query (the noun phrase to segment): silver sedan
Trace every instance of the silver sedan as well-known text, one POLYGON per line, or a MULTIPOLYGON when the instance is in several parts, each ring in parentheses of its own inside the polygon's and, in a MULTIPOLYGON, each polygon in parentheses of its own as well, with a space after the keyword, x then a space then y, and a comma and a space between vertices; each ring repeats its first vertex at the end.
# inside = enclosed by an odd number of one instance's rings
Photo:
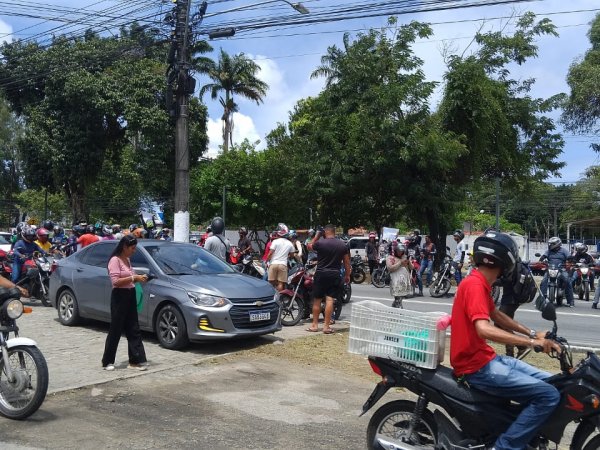
MULTIPOLYGON (((237 272, 219 259, 197 245, 155 240, 139 240, 131 262, 136 273, 149 275, 151 280, 143 285, 143 302, 139 317, 140 329, 155 333, 162 346, 171 349, 181 349, 191 341, 199 342, 262 335, 281 330, 280 315, 280 305, 274 295, 274 289, 266 282, 237 272)), ((109 258, 118 241, 102 241, 87 247, 60 261, 50 279, 49 297, 52 304, 57 308, 59 321, 64 325, 72 326, 87 318, 110 322, 110 304, 111 286, 107 268, 109 258)))

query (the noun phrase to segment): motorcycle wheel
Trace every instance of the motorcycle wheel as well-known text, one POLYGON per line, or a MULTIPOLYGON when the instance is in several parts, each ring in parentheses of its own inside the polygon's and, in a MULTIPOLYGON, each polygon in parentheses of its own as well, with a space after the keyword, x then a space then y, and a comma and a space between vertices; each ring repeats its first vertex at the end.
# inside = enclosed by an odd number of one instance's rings
POLYGON ((334 301, 334 310, 332 314, 332 319, 336 321, 340 319, 343 306, 343 301, 340 301, 340 299, 338 299, 334 301))
POLYGON ((562 301, 557 298, 555 298, 556 296, 556 292, 554 288, 553 287, 549 287, 549 293, 548 291, 549 296, 549 300, 552 304, 556 299, 556 305, 561 307, 562 301))
MULTIPOLYGON (((579 300, 582 300, 584 296, 584 289, 582 284, 579 284, 577 287, 577 291, 579 300)), ((574 290, 575 292, 575 289, 574 290)))
POLYGON ((36 412, 43 402, 47 392, 49 376, 46 362, 41 352, 37 347, 27 346, 17 346, 8 350, 9 363, 16 377, 14 383, 7 380, 4 361, 0 361, 0 414, 8 418, 18 420, 24 419, 36 412))
POLYGON ((377 269, 373 272, 372 279, 372 283, 375 287, 380 288, 384 288, 385 286, 385 275, 382 269, 377 269))
POLYGON ((583 448, 583 450, 596 450, 600 449, 600 435, 597 435, 591 439, 583 448))
POLYGON ((344 284, 342 301, 344 302, 342 303, 349 303, 351 299, 352 293, 352 289, 351 284, 344 284))
POLYGON ((430 449, 434 448, 437 443, 437 426, 431 411, 427 409, 424 410, 420 421, 417 425, 410 439, 406 434, 409 428, 415 407, 415 403, 403 400, 396 400, 388 403, 379 408, 373 415, 368 425, 367 432, 367 449, 374 450, 381 447, 375 445, 376 436, 388 437, 397 441, 403 438, 407 439, 409 444, 416 448, 430 449))
POLYGON ((305 307, 304 308, 304 303, 301 299, 297 297, 292 301, 292 297, 288 295, 280 295, 280 301, 282 306, 281 311, 281 324, 285 326, 293 326, 297 324, 302 320, 305 307))
POLYGON ((435 298, 441 297, 447 294, 451 287, 451 283, 446 277, 438 281, 437 280, 432 283, 429 288, 430 295, 435 298))
POLYGON ((351 277, 352 275, 352 282, 357 284, 361 284, 365 281, 366 277, 366 273, 362 270, 360 270, 355 272, 353 271, 351 277))
POLYGON ((585 301, 589 302, 590 295, 590 291, 589 284, 586 284, 584 288, 584 295, 585 301))
POLYGON ((43 283, 43 289, 40 289, 40 299, 43 305, 47 307, 48 307, 52 306, 49 299, 49 280, 44 278, 43 283), (44 295, 44 291, 45 289, 45 293, 44 295))

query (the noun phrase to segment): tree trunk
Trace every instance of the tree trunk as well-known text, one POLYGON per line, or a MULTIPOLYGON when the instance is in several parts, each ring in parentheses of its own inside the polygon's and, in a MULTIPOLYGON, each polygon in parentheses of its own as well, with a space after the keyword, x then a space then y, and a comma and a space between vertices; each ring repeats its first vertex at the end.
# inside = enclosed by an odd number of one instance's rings
POLYGON ((445 224, 440 223, 439 219, 433 210, 426 208, 425 213, 429 230, 429 234, 437 249, 437 253, 434 264, 436 270, 446 254, 446 244, 447 228, 445 224))
POLYGON ((74 223, 77 223, 83 220, 87 220, 86 201, 84 190, 82 186, 76 185, 71 185, 71 183, 67 183, 65 186, 65 190, 68 198, 72 214, 74 223))

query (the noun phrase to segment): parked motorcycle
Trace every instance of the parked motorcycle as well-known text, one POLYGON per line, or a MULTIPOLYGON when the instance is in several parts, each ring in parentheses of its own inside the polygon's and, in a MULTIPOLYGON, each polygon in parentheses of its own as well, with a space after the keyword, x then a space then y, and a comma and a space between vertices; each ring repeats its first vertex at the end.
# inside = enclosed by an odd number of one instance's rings
MULTIPOLYGON (((522 409, 520 405, 503 400, 478 390, 458 384, 453 376, 450 368, 439 366, 434 369, 425 369, 410 363, 397 361, 387 358, 369 356, 369 362, 373 370, 382 378, 364 405, 362 414, 366 413, 389 389, 399 388, 413 392, 418 397, 417 401, 397 400, 384 404, 373 415, 367 427, 367 448, 372 449, 430 449, 445 450, 490 448, 500 434, 512 424, 522 409), (428 408, 430 404, 435 405, 435 412, 428 408)), ((547 450, 552 441, 557 447, 564 436, 565 429, 572 421, 577 427, 567 448, 581 450, 595 450, 600 448, 600 434, 597 427, 600 416, 598 401, 600 397, 600 358, 591 352, 574 367, 572 363, 572 356, 567 339, 557 336, 556 313, 553 303, 546 301, 542 308, 542 317, 554 322, 553 330, 545 337, 558 343, 563 351, 559 354, 553 353, 548 356, 559 359, 561 372, 548 380, 561 394, 560 404, 531 442, 529 448, 547 450)))
MULTIPOLYGON (((16 284, 23 287, 28 290, 33 298, 41 301, 44 306, 51 306, 49 299, 49 278, 51 274, 52 266, 52 258, 39 254, 36 251, 32 258, 26 259, 21 266, 21 274, 16 284)), ((1 275, 8 279, 12 279, 13 263, 14 255, 8 254, 5 258, 1 258, 0 263, 0 271, 1 275)))
POLYGON ((387 269, 386 262, 385 258, 380 258, 378 262, 378 266, 373 272, 371 277, 371 281, 374 286, 378 288, 384 288, 385 286, 389 286, 391 280, 389 270, 387 269))
POLYGON ((352 271, 351 276, 351 280, 353 283, 360 284, 364 282, 366 278, 366 274, 364 262, 362 258, 357 251, 355 255, 351 259, 351 265, 352 271))
MULTIPOLYGON (((279 293, 279 299, 282 305, 281 320, 283 326, 292 326, 297 324, 300 320, 309 318, 312 313, 313 298, 313 286, 315 269, 314 265, 303 266, 299 265, 288 272, 288 282, 285 289, 279 293)), ((340 295, 334 299, 334 310, 332 316, 332 320, 338 320, 341 316, 343 304, 344 291, 341 290, 340 295)), ((325 313, 325 298, 321 302, 321 315, 325 313)))
POLYGON ((22 314, 31 312, 31 308, 24 307, 20 299, 22 293, 16 288, 10 289, 0 288, 0 349, 2 354, 0 376, 0 414, 8 418, 19 420, 26 418, 38 410, 45 398, 48 386, 48 370, 46 362, 35 341, 24 337, 19 337, 16 321, 22 314), (11 332, 15 337, 10 337, 11 332))
POLYGON ((243 256, 241 263, 236 264, 236 268, 240 273, 244 273, 254 277, 262 279, 264 275, 265 271, 260 260, 255 259, 252 255, 248 254, 243 256))
POLYGON ((590 295, 590 269, 587 263, 577 263, 575 270, 579 273, 575 281, 574 290, 577 294, 580 300, 585 299, 585 301, 589 301, 590 295))
POLYGON ((431 283, 429 287, 429 291, 431 296, 436 298, 445 296, 449 291, 451 287, 451 281, 454 277, 456 269, 450 256, 445 256, 438 271, 433 274, 431 283))

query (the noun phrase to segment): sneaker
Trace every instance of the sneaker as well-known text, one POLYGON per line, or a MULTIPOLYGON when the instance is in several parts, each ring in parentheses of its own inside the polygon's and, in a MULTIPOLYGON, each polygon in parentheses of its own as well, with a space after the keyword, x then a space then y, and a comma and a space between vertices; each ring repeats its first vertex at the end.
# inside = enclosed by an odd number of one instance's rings
POLYGON ((597 304, 595 303, 592 304, 592 309, 598 309, 597 306, 597 304))
POLYGON ((572 308, 576 305, 573 304, 569 304, 568 307, 570 308, 572 308))
POLYGON ((115 369, 115 368, 114 364, 109 364, 103 367, 103 369, 107 371, 114 371, 115 369))
POLYGON ((148 369, 147 365, 139 364, 131 364, 131 362, 128 366, 129 369, 139 370, 140 371, 144 371, 148 369))

